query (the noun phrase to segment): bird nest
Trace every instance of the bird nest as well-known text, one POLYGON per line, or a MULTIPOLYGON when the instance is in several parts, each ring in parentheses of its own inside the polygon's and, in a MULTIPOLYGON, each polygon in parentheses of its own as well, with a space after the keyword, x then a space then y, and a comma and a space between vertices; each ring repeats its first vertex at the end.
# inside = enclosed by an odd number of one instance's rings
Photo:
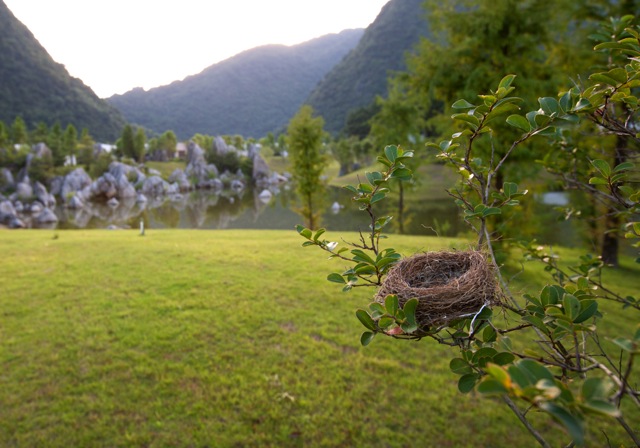
POLYGON ((453 320, 475 315, 485 306, 491 306, 500 302, 494 271, 487 262, 484 255, 478 251, 447 252, 447 251, 417 254, 402 260, 391 269, 375 296, 376 301, 384 303, 385 297, 391 294, 397 295, 399 303, 402 307, 410 299, 415 298, 419 301, 416 311, 416 321, 419 327, 418 334, 427 331, 427 327, 445 325, 453 320))

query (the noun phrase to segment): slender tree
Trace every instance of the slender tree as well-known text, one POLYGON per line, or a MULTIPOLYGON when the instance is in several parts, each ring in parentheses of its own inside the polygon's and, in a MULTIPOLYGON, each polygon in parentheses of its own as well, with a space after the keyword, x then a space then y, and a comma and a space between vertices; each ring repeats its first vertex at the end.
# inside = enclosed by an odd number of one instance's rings
POLYGON ((54 166, 61 166, 64 164, 65 156, 63 141, 63 132, 61 127, 59 123, 55 123, 51 128, 47 140, 47 146, 51 149, 53 160, 54 166))
POLYGON ((49 128, 45 122, 39 122, 36 126, 36 128, 32 131, 31 136, 31 143, 36 144, 43 142, 47 142, 48 137, 49 133, 49 128))
POLYGON ((119 143, 119 151, 123 157, 127 157, 134 158, 135 150, 134 134, 133 129, 130 124, 126 124, 123 129, 119 143))
POLYGON ((7 149, 7 147, 10 142, 9 135, 6 126, 4 122, 0 121, 0 149, 7 149))
POLYGON ((13 144, 28 144, 28 133, 26 124, 22 117, 17 116, 14 121, 11 130, 11 135, 13 144))
POLYGON ((132 158, 141 164, 144 160, 145 152, 146 136, 144 129, 138 128, 134 138, 134 142, 132 158))
POLYGON ((303 203, 301 212, 306 222, 307 227, 314 229, 318 226, 319 216, 319 205, 324 192, 324 186, 320 178, 327 165, 327 159, 322 152, 322 144, 324 121, 321 117, 313 117, 313 109, 305 104, 291 120, 288 127, 288 144, 291 155, 293 178, 296 184, 296 189, 303 203))
POLYGON ((77 135, 77 131, 75 127, 70 123, 65 130, 63 137, 63 150, 65 154, 71 158, 73 158, 76 156, 78 144, 77 135))

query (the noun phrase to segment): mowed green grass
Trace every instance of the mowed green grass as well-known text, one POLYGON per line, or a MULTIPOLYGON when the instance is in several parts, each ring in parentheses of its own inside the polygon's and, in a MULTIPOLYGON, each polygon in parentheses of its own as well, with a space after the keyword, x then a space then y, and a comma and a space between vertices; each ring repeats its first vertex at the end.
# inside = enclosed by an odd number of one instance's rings
MULTIPOLYGON (((364 287, 346 295, 325 279, 327 274, 344 268, 312 248, 300 248, 301 238, 293 231, 245 231, 149 230, 143 238, 135 231, 30 231, 0 231, 0 443, 4 447, 136 446, 251 447, 424 447, 533 446, 533 441, 502 402, 459 393, 447 363, 457 353, 432 341, 409 342, 380 338, 364 349, 358 342, 362 329, 353 312, 367 304, 373 291, 364 287)), ((461 240, 393 236, 390 241, 404 253, 467 245, 461 240)), ((531 412, 530 416, 555 443, 566 439, 557 426, 531 412)), ((604 427, 614 446, 629 440, 613 426, 604 427)), ((602 446, 601 426, 593 429, 593 446, 602 446)), ((623 277, 633 286, 639 272, 631 270, 623 277)))

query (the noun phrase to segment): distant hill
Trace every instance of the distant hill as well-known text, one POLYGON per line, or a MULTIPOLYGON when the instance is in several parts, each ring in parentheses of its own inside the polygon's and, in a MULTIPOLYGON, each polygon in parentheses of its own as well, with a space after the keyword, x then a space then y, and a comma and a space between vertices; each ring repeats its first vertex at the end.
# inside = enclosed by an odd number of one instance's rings
POLYGON ((325 129, 334 133, 341 130, 350 111, 370 104, 378 94, 384 96, 387 90, 387 79, 390 72, 404 70, 406 53, 412 49, 422 36, 427 37, 429 33, 425 10, 422 6, 425 0, 392 0, 385 5, 376 19, 366 30, 358 45, 338 64, 334 67, 312 92, 306 102, 312 106, 317 114, 325 118, 325 129))
POLYGON ((2 0, 0 2, 0 120, 9 126, 19 114, 31 129, 41 120, 51 126, 58 121, 63 127, 70 123, 78 129, 87 128, 95 139, 105 141, 114 141, 120 133, 125 123, 123 116, 114 108, 96 96, 94 92, 79 79, 71 77, 63 65, 56 63, 28 29, 15 17, 2 0))
POLYGON ((180 139, 186 139, 197 133, 213 135, 224 134, 228 135, 237 134, 247 137, 261 137, 272 131, 283 129, 324 75, 352 49, 356 46, 365 31, 358 29, 324 36, 295 46, 269 45, 255 48, 213 65, 199 73, 168 85, 144 91, 140 88, 107 99, 111 104, 119 109, 129 121, 160 133, 172 129, 180 139))

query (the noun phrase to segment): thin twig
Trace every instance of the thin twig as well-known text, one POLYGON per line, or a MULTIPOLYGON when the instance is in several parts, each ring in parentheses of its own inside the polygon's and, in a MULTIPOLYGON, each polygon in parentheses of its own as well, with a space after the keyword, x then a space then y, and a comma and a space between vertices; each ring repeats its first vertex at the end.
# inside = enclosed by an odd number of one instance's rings
POLYGON ((513 401, 509 397, 505 395, 503 399, 507 405, 514 413, 525 427, 542 447, 551 448, 551 446, 530 423, 526 418, 520 411, 513 401))

